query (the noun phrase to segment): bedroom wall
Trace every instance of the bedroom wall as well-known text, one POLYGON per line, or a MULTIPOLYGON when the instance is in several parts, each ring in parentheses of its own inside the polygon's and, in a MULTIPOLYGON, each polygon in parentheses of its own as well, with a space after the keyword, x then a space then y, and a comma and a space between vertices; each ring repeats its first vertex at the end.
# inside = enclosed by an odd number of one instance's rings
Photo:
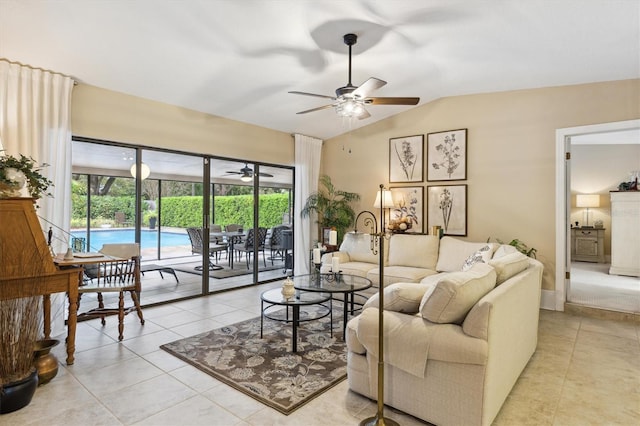
POLYGON ((159 147, 197 153, 292 166, 294 162, 294 142, 290 134, 198 112, 175 106, 136 97, 84 84, 80 84, 74 88, 72 99, 72 129, 73 135, 153 147, 159 147))
MULTIPOLYGON (((356 210, 371 209, 378 185, 382 183, 388 186, 389 138, 421 134, 429 133, 464 128, 468 128, 467 157, 467 179, 450 184, 468 184, 467 240, 475 241, 520 239, 538 250, 538 257, 545 265, 543 289, 555 290, 555 161, 555 129, 640 118, 640 80, 620 81, 462 96, 439 99, 390 118, 325 141, 323 148, 322 173, 330 175, 337 188, 358 193, 363 197, 356 210)), ((423 186, 434 185, 443 183, 424 181, 423 186)), ((371 112, 384 107, 370 106, 371 112)))

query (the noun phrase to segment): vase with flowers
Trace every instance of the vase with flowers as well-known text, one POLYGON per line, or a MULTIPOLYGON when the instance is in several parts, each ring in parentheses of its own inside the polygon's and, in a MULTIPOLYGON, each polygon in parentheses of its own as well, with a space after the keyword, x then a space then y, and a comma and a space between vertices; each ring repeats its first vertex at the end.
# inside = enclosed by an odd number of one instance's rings
POLYGON ((49 189, 54 183, 41 173, 43 168, 49 165, 45 163, 39 165, 33 158, 20 154, 19 157, 4 154, 4 152, 0 150, 0 198, 5 198, 20 197, 22 194, 22 189, 26 186, 29 196, 35 199, 39 199, 43 196, 51 196, 49 189))

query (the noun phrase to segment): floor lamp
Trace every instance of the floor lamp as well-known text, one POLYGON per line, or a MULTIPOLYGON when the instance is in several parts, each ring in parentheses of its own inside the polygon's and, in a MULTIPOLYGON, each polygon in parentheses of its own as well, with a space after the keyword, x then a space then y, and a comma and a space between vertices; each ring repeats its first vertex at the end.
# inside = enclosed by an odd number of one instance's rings
POLYGON ((385 209, 394 208, 391 193, 381 184, 377 193, 376 200, 374 204, 374 208, 380 208, 380 229, 375 228, 375 232, 371 234, 372 242, 372 250, 375 255, 376 246, 379 256, 379 308, 378 331, 378 367, 377 371, 378 375, 377 380, 377 412, 375 416, 364 419, 360 422, 360 426, 400 426, 397 422, 391 419, 384 417, 384 344, 383 340, 384 334, 383 330, 384 292, 384 240, 387 236, 385 229, 385 209))

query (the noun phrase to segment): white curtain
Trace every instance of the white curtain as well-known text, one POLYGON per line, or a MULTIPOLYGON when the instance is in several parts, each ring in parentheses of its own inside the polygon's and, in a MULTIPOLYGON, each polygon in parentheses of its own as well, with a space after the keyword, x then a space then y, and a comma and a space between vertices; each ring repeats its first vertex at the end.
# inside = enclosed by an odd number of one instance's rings
MULTIPOLYGON (((39 200, 37 214, 41 217, 68 232, 70 227, 71 169, 71 97, 74 81, 69 77, 57 73, 0 60, 0 149, 4 149, 8 155, 24 155, 33 158, 36 162, 49 164, 41 172, 55 183, 50 191, 54 197, 44 197, 39 200)), ((64 294, 52 298, 52 336, 64 332, 64 294)), ((54 228, 58 243, 53 247, 56 252, 64 250, 68 245, 66 236, 54 228)), ((41 220, 45 235, 50 225, 41 220)))
POLYGON ((320 167, 322 140, 298 134, 295 134, 295 194, 294 211, 296 224, 294 238, 295 243, 294 262, 294 274, 308 274, 310 259, 309 255, 312 244, 312 229, 315 229, 314 223, 314 219, 311 217, 302 218, 300 214, 308 196, 317 191, 320 167))

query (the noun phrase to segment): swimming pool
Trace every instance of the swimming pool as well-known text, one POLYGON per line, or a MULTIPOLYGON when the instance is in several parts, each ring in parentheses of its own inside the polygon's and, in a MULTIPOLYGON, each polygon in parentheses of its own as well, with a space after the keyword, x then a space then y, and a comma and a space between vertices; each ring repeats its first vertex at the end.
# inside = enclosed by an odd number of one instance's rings
MULTIPOLYGON (((100 249, 103 244, 118 243, 126 243, 135 241, 134 229, 92 229, 90 232, 91 242, 91 251, 96 251, 100 249)), ((188 235, 174 232, 160 232, 161 247, 176 246, 190 246, 190 241, 188 235)), ((158 230, 141 230, 141 249, 152 248, 157 248, 158 230)), ((70 233, 75 237, 87 238, 87 233, 84 231, 74 231, 70 233)))

